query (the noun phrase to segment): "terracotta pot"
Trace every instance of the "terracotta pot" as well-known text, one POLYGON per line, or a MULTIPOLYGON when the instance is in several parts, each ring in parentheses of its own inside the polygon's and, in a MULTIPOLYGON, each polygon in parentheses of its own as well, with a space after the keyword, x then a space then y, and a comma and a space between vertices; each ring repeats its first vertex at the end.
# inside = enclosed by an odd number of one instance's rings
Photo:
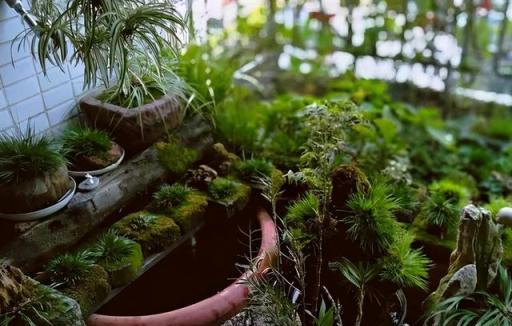
POLYGON ((18 183, 14 182, 6 184, 0 184, 0 208, 0 212, 5 213, 25 213, 35 211, 50 206, 60 200, 70 188, 70 181, 68 177, 68 172, 67 167, 63 166, 52 173, 47 173, 35 178, 22 181, 18 183))
POLYGON ((143 316, 110 316, 95 314, 89 317, 87 324, 90 326, 114 326, 118 325, 129 326, 191 326, 216 325, 231 318, 239 312, 246 305, 249 293, 249 290, 244 281, 249 278, 261 276, 270 265, 277 254, 277 237, 275 225, 272 219, 263 208, 258 213, 258 219, 261 227, 262 237, 258 258, 257 270, 253 272, 249 271, 244 274, 237 280, 228 287, 219 293, 209 298, 189 306, 176 310, 159 314, 143 316))
POLYGON ((135 108, 129 109, 112 104, 100 101, 97 97, 102 91, 96 91, 87 95, 80 100, 80 109, 85 115, 90 124, 97 128, 109 132, 117 143, 123 147, 129 155, 140 152, 168 134, 170 130, 174 129, 180 125, 183 119, 183 112, 180 100, 176 96, 170 95, 166 95, 151 103, 135 108))

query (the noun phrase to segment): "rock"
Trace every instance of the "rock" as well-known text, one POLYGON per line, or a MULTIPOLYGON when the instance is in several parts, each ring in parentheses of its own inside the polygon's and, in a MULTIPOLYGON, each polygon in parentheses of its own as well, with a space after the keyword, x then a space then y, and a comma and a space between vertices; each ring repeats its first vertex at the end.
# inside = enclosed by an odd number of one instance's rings
POLYGON ((472 288, 474 284, 477 289, 487 289, 494 279, 497 273, 498 264, 503 256, 503 249, 499 229, 494 223, 488 211, 471 204, 464 207, 460 217, 457 239, 457 244, 455 249, 450 256, 450 263, 447 274, 440 281, 438 288, 426 300, 427 304, 433 304, 439 302, 442 298, 446 298, 460 291, 468 291, 472 288), (476 267, 466 267, 472 265, 476 267), (465 283, 461 283, 463 278, 465 283), (474 275, 472 269, 474 269, 474 275))
POLYGON ((98 264, 104 268, 108 272, 110 283, 114 288, 126 285, 137 277, 144 263, 143 253, 140 244, 132 240, 126 239, 122 239, 130 244, 130 251, 128 252, 115 263, 98 261, 98 264))
POLYGON ((93 265, 85 276, 71 286, 67 286, 61 289, 62 292, 78 302, 81 308, 83 316, 87 316, 92 313, 94 308, 102 302, 110 294, 111 290, 108 273, 100 265, 93 265))
POLYGON ((60 292, 54 289, 46 287, 43 285, 39 285, 40 287, 44 287, 50 292, 51 300, 55 300, 55 306, 60 308, 51 311, 51 314, 49 319, 51 326, 85 326, 85 324, 80 305, 75 300, 71 298, 66 296, 60 292))
POLYGON ((220 211, 219 213, 228 217, 229 218, 235 215, 236 213, 241 211, 247 204, 250 198, 251 192, 251 187, 238 181, 225 178, 218 178, 210 184, 209 190, 209 200, 216 206, 214 210, 220 211))
POLYGON ((173 219, 167 216, 153 213, 146 211, 139 211, 123 218, 112 226, 112 229, 119 234, 139 243, 141 246, 145 257, 161 251, 173 244, 180 237, 180 228, 173 219))
POLYGON ((496 218, 497 222, 503 225, 508 226, 512 226, 512 208, 508 207, 502 207, 498 212, 496 218))
POLYGON ((199 168, 192 170, 188 170, 188 178, 186 184, 202 191, 207 191, 209 185, 213 180, 217 178, 218 174, 214 169, 206 165, 200 165, 199 168))
POLYGON ((444 294, 445 297, 451 297, 457 295, 468 295, 474 292, 476 288, 477 282, 477 270, 475 264, 468 264, 460 269, 452 276, 448 282, 447 287, 444 294))
POLYGON ((197 191, 193 191, 188 194, 183 202, 178 205, 174 206, 170 212, 170 215, 178 225, 180 227, 182 234, 186 233, 197 226, 201 224, 206 209, 208 205, 208 200, 206 195, 197 191))
POLYGON ((222 143, 215 143, 209 151, 209 155, 211 158, 211 163, 213 167, 217 169, 217 170, 221 176, 226 176, 230 172, 232 165, 241 159, 235 154, 228 151, 222 143))
POLYGON ((23 302, 32 295, 32 294, 28 286, 28 279, 21 270, 9 265, 0 266, 0 315, 12 310, 10 309, 23 302))
POLYGON ((363 191, 365 192, 369 189, 370 185, 366 176, 359 168, 353 165, 340 165, 332 171, 331 178, 333 186, 331 197, 333 207, 338 210, 346 210, 346 203, 350 196, 358 191, 363 191))

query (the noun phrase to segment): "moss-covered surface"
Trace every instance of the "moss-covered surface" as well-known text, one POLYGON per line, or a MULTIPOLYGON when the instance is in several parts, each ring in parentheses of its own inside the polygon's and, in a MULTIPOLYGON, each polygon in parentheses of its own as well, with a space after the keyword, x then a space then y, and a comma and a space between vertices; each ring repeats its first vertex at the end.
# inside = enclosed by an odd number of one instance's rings
POLYGON ((110 284, 114 288, 126 285, 131 281, 136 278, 144 263, 144 258, 141 245, 133 240, 126 239, 123 241, 129 242, 129 249, 122 256, 110 261, 106 259, 99 260, 97 263, 107 271, 109 275, 110 284))
POLYGON ((199 159, 200 155, 198 151, 194 149, 186 147, 181 144, 176 142, 172 142, 168 143, 162 142, 155 144, 158 154, 158 159, 161 165, 165 167, 168 171, 175 175, 180 175, 186 172, 193 162, 199 159))
POLYGON ((100 265, 93 265, 86 275, 83 276, 79 281, 72 285, 67 286, 61 289, 62 292, 77 301, 81 308, 83 316, 87 316, 91 313, 93 308, 104 300, 112 290, 109 281, 109 275, 100 265))
POLYGON ((153 213, 146 211, 140 211, 129 215, 117 222, 112 226, 113 230, 119 234, 139 243, 145 256, 148 256, 163 250, 173 244, 179 237, 181 233, 180 228, 173 219, 167 216, 153 213))
POLYGON ((512 266, 512 229, 508 228, 506 228, 503 233, 502 239, 503 249, 503 261, 505 265, 509 267, 512 266))
POLYGON ((171 212, 171 215, 176 222, 180 227, 183 233, 187 232, 198 224, 204 213, 208 204, 207 196, 197 191, 193 191, 188 194, 183 202, 173 208, 171 212))
POLYGON ((251 187, 236 180, 225 178, 217 178, 209 185, 208 192, 210 198, 213 202, 225 207, 227 216, 232 216, 238 211, 242 210, 248 202, 251 194, 251 187))

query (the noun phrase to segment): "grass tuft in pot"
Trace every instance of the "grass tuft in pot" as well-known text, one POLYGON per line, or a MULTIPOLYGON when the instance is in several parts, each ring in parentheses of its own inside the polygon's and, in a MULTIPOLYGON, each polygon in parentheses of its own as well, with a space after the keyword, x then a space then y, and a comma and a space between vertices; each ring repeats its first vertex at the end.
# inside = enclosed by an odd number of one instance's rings
POLYGON ((5 213, 25 213, 38 210, 52 205, 62 198, 70 187, 65 157, 60 151, 56 142, 45 136, 36 136, 30 127, 26 133, 13 136, 5 135, 0 135, 0 198, 0 212, 5 213))
POLYGON ((101 169, 106 167, 118 161, 122 154, 122 150, 118 145, 111 141, 106 132, 79 125, 74 125, 65 130, 62 139, 62 146, 65 154, 69 161, 71 169, 75 171, 87 171, 101 169))
POLYGON ((59 283, 68 286, 73 286, 84 277, 92 266, 93 262, 91 255, 86 252, 80 252, 76 253, 67 253, 55 258, 48 263, 46 270, 48 272, 50 279, 53 283, 59 283))

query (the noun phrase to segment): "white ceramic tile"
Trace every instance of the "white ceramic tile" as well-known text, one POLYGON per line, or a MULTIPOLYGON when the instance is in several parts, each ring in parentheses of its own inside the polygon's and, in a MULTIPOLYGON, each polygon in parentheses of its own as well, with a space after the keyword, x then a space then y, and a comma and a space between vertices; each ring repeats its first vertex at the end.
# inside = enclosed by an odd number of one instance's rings
POLYGON ((76 105, 74 101, 69 101, 65 103, 60 105, 48 111, 48 117, 52 126, 55 126, 66 120, 67 120, 76 115, 74 108, 76 105))
POLYGON ((0 4, 0 21, 3 20, 5 20, 12 17, 15 17, 17 14, 13 9, 9 7, 5 1, 1 1, 0 4))
POLYGON ((2 85, 0 83, 0 109, 5 108, 7 105, 7 101, 4 94, 2 85))
POLYGON ((20 122, 24 121, 41 113, 43 113, 45 108, 41 95, 37 95, 29 99, 23 101, 11 106, 11 112, 15 121, 20 122))
POLYGON ((26 29, 21 18, 17 17, 13 17, 8 19, 0 21, 0 43, 9 42, 14 39, 22 32, 26 29))
POLYGON ((28 130, 29 125, 30 127, 34 133, 38 134, 42 132, 47 130, 50 127, 48 119, 46 114, 44 113, 43 113, 28 120, 19 124, 21 131, 23 132, 27 130, 28 130))
POLYGON ((12 44, 9 40, 9 42, 0 43, 0 65, 12 64, 14 60, 14 63, 24 58, 32 57, 30 50, 25 46, 19 47, 17 43, 12 44))
POLYGON ((83 63, 74 64, 73 62, 73 64, 69 64, 68 67, 69 72, 72 78, 80 77, 83 76, 84 72, 84 67, 83 63))
POLYGON ((67 71, 63 71, 58 67, 54 67, 50 69, 48 69, 46 77, 43 73, 39 73, 38 77, 40 85, 42 91, 46 91, 63 83, 67 81, 68 83, 70 80, 67 71))
POLYGON ((11 85, 4 88, 5 94, 7 98, 8 103, 12 105, 25 99, 27 99, 39 93, 40 91, 39 85, 36 75, 11 85))
POLYGON ((0 130, 6 129, 12 127, 13 127, 14 123, 12 120, 12 118, 8 110, 4 110, 0 111, 0 130))
POLYGON ((8 64, 0 67, 0 76, 4 86, 8 86, 16 82, 31 76, 35 74, 33 62, 31 57, 29 57, 16 62, 14 65, 8 64))
POLYGON ((71 83, 70 82, 61 85, 43 93, 43 98, 47 109, 53 108, 60 104, 61 104, 74 98, 74 96, 71 83))

